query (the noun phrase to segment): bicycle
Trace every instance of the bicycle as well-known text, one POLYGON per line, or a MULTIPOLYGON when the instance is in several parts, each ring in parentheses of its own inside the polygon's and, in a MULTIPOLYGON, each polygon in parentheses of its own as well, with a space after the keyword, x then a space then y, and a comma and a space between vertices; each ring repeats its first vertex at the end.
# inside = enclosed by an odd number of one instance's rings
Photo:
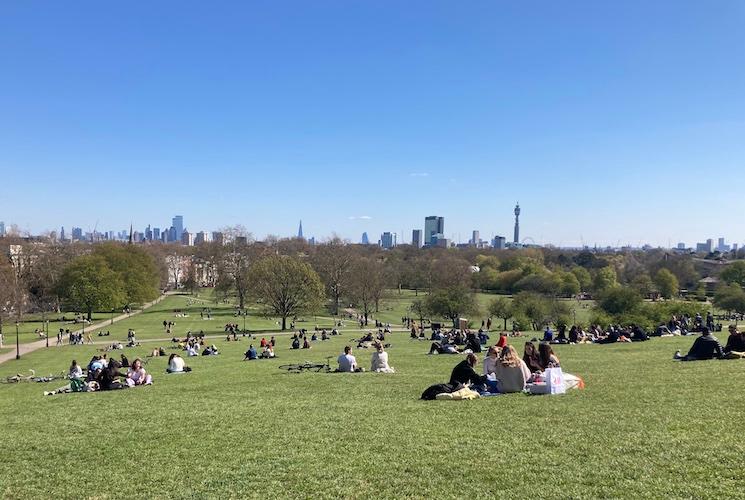
POLYGON ((290 373, 300 373, 304 371, 316 372, 331 373, 337 371, 331 368, 329 360, 333 358, 333 355, 326 358, 326 363, 314 363, 307 361, 301 364, 291 364, 281 365, 277 368, 284 370, 290 373))

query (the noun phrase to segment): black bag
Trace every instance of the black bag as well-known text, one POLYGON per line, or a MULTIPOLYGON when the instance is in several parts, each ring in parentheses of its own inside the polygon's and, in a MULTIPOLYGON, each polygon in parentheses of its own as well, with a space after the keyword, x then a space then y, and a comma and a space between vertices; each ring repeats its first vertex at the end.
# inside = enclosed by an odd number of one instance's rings
POLYGON ((423 400, 434 400, 437 394, 446 393, 451 393, 455 391, 455 386, 450 384, 436 384, 429 387, 422 393, 421 398, 423 400))

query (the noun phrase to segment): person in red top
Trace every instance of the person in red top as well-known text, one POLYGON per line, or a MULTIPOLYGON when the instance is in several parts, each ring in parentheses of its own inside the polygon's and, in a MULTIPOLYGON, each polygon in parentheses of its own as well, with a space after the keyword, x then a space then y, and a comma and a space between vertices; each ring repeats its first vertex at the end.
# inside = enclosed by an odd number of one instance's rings
POLYGON ((262 348, 266 347, 267 343, 266 339, 263 336, 260 342, 260 347, 262 348))
POLYGON ((496 345, 496 347, 500 348, 504 348, 507 344, 508 337, 507 337, 506 333, 502 333, 496 345))

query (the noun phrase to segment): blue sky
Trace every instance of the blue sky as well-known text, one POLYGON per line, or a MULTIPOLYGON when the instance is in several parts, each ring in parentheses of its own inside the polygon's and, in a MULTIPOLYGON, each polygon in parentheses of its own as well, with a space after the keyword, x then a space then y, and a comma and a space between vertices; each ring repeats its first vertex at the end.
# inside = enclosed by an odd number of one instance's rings
POLYGON ((364 230, 375 240, 382 231, 403 232, 406 241, 427 215, 444 215, 447 236, 466 241, 474 228, 485 238, 512 233, 512 207, 520 200, 522 235, 543 243, 567 245, 632 243, 672 244, 719 236, 745 241, 742 194, 745 169, 745 3, 737 1, 587 2, 320 1, 276 2, 48 2, 8 1, 0 3, 0 219, 34 232, 75 225, 102 230, 168 225, 173 214, 182 214, 190 231, 242 223, 257 236, 294 234, 302 217, 306 234, 321 238, 334 232, 357 242, 364 230))

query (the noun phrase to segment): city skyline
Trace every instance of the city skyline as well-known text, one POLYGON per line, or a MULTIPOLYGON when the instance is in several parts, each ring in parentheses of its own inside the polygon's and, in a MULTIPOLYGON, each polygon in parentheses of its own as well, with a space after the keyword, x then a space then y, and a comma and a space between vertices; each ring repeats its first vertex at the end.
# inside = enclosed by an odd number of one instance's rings
POLYGON ((95 5, 81 11, 51 3, 41 17, 32 4, 6 5, 0 24, 4 77, 0 82, 0 169, 3 173, 0 218, 33 233, 69 226, 143 227, 172 213, 188 214, 190 228, 210 230, 242 223, 260 239, 268 234, 293 235, 302 216, 307 234, 323 237, 334 233, 356 242, 363 231, 375 239, 386 230, 408 239, 423 215, 439 212, 448 219, 445 237, 466 242, 473 229, 512 240, 511 210, 517 199, 528 209, 520 218, 520 238, 562 246, 640 244, 667 246, 723 235, 737 242, 745 233, 738 196, 703 196, 724 181, 728 186, 744 179, 745 89, 745 9, 737 2, 725 2, 715 8, 696 2, 600 4, 580 1, 573 6, 492 3, 413 2, 313 5, 247 4, 172 12, 169 5, 95 5))

